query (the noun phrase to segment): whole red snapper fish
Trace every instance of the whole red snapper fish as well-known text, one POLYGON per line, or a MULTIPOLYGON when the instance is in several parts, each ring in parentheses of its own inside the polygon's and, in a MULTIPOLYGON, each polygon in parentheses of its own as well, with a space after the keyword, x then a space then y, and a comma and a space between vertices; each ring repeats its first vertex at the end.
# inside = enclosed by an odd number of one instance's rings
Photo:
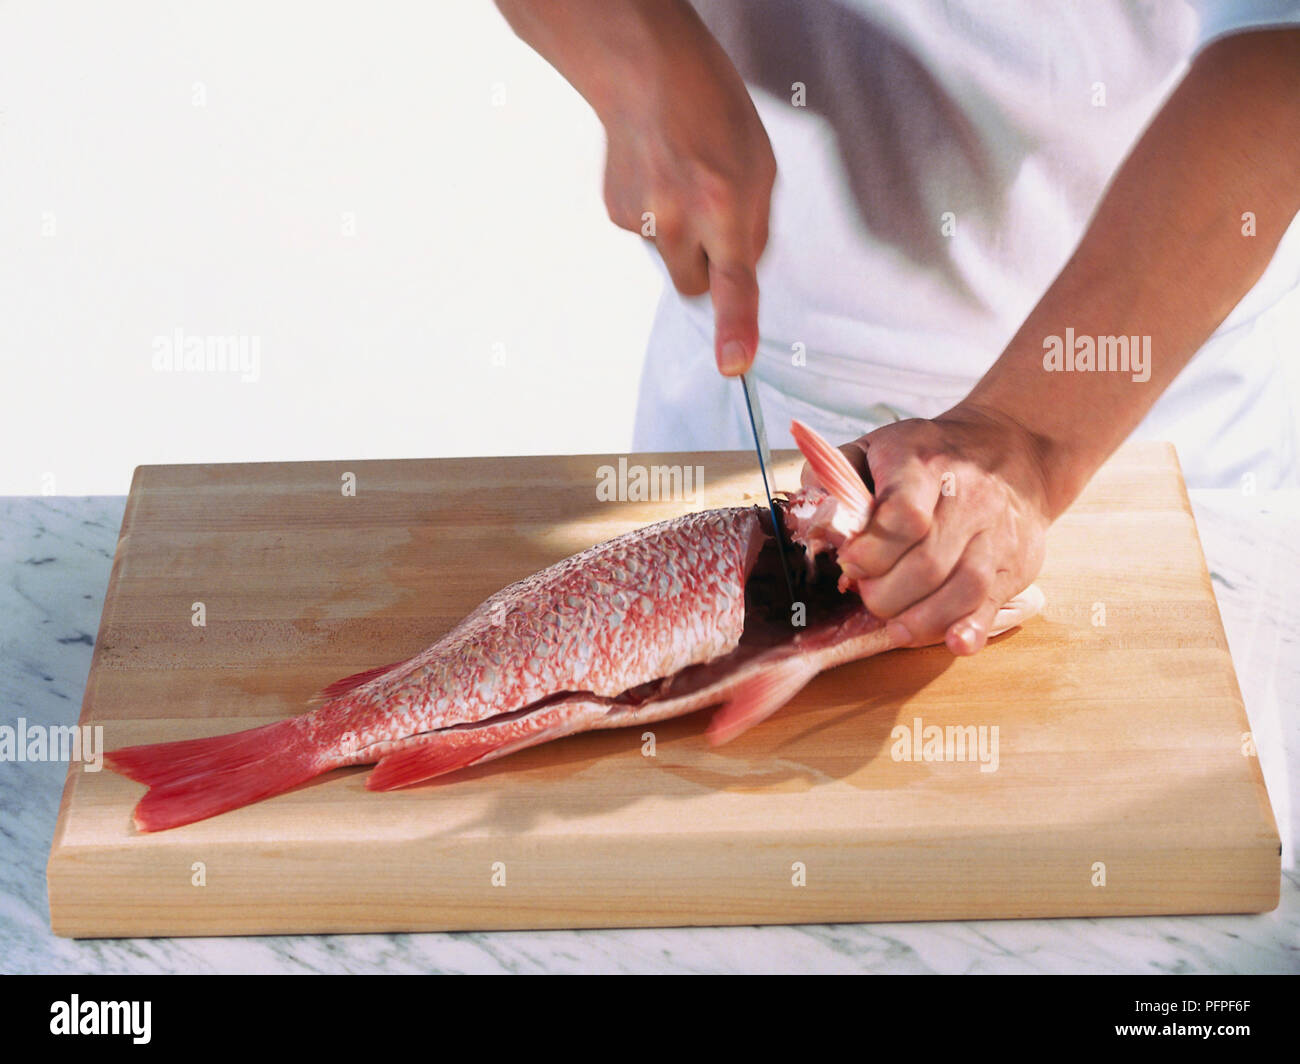
MULTIPOLYGON (((894 648, 883 622, 868 612, 835 563, 836 549, 866 526, 873 500, 844 455, 797 421, 791 431, 821 484, 778 500, 788 540, 804 548, 795 589, 798 610, 789 600, 768 510, 758 507, 727 508, 680 516, 594 546, 493 594, 444 637, 413 658, 338 680, 318 695, 319 707, 294 718, 223 736, 124 748, 105 755, 111 768, 151 788, 134 810, 135 827, 146 833, 184 825, 278 794, 334 768, 377 762, 365 785, 375 791, 399 788, 577 732, 646 724, 719 704, 706 733, 712 744, 724 743, 776 712, 822 670, 894 648)), ((992 635, 1012 627, 1041 610, 1043 595, 1032 585, 1000 610, 992 635)))

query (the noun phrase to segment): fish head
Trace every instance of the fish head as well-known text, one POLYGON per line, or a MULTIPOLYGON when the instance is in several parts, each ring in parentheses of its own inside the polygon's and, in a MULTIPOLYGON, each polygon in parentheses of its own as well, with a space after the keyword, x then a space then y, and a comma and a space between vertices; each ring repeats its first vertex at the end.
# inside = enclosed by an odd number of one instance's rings
POLYGON ((790 430, 817 481, 796 492, 783 495, 779 503, 789 539, 804 548, 810 570, 819 554, 833 555, 847 542, 861 533, 867 527, 874 500, 865 483, 844 454, 814 430, 794 420, 790 430))

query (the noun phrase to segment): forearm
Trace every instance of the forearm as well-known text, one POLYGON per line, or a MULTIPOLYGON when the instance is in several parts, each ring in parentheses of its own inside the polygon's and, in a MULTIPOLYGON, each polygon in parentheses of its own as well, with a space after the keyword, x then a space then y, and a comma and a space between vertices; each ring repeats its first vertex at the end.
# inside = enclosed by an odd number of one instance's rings
POLYGON ((1025 430, 1044 467, 1050 517, 1062 512, 1260 276, 1300 204, 1300 31, 1272 31, 1229 38, 1206 50, 1138 142, 1112 182, 1076 252, 985 377, 951 414, 990 414, 1025 430), (1134 372, 1051 372, 1043 362, 1049 336, 1065 341, 1069 329, 1075 337, 1150 338, 1149 380, 1134 380, 1134 372), (1255 215, 1255 236, 1243 234, 1245 212, 1255 215))

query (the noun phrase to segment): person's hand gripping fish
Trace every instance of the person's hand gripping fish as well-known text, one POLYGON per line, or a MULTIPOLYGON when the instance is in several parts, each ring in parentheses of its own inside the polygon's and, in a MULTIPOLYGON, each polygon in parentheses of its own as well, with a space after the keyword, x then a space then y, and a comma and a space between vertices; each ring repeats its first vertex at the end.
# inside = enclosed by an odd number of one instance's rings
MULTIPOLYGON (((1044 475, 1027 447, 1017 441, 1016 428, 991 417, 956 412, 933 420, 913 419, 886 426, 838 449, 844 463, 807 463, 801 475, 804 487, 830 480, 860 516, 856 532, 839 548, 838 561, 870 612, 884 620, 896 646, 918 646, 944 642, 955 655, 976 654, 996 630, 994 619, 1007 601, 1029 586, 1043 564, 1045 535, 1050 523, 1044 475)), ((806 455, 813 442, 796 428, 795 438, 806 455)))

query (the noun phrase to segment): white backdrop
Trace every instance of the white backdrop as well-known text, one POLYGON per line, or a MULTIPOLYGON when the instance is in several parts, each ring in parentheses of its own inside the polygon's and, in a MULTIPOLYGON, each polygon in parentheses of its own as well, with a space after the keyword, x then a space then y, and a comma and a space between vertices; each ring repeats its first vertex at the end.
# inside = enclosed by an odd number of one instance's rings
POLYGON ((636 381, 661 281, 640 239, 609 224, 600 198, 603 133, 583 100, 512 33, 489 0, 375 3, 133 3, 0 3, 0 364, 6 399, 0 425, 0 494, 125 493, 134 466, 143 463, 397 457, 623 450, 630 446, 636 381), (257 372, 159 371, 179 329, 182 343, 241 338, 257 372))

